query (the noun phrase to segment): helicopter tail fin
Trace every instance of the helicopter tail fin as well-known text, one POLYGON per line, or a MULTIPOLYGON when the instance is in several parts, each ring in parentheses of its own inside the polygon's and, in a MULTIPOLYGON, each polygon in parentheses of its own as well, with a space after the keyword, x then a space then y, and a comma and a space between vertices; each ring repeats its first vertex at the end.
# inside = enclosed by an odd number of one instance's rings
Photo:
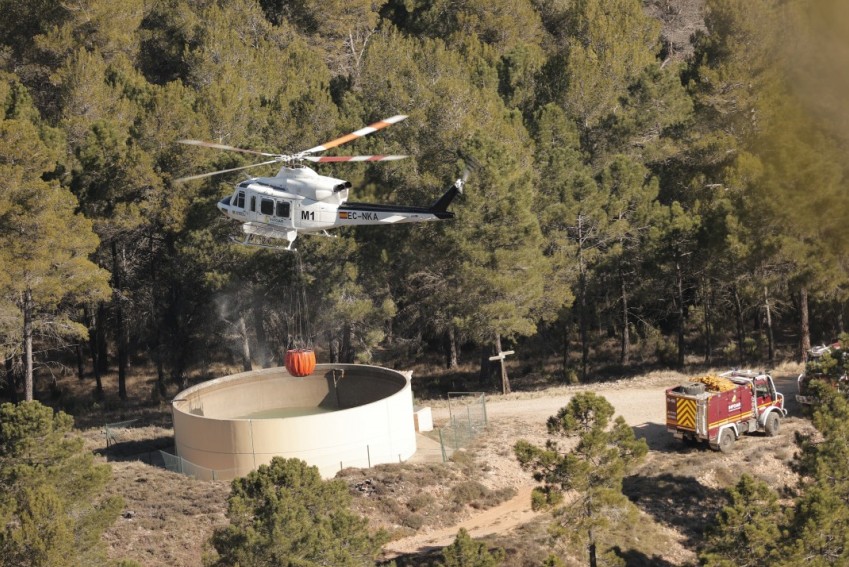
POLYGON ((463 187, 465 183, 465 179, 458 179, 451 187, 451 188, 429 207, 430 211, 434 213, 446 213, 448 207, 455 198, 458 195, 463 193, 463 187))

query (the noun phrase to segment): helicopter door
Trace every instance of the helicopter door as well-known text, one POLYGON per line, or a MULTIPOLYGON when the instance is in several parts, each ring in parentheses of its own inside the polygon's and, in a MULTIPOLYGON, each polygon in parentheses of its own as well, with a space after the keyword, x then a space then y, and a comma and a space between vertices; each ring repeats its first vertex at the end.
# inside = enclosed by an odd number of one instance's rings
POLYGON ((260 213, 259 219, 261 222, 268 223, 271 219, 274 212, 274 200, 266 198, 261 198, 260 201, 259 211, 260 213))
POLYGON ((292 204, 290 201, 276 200, 275 203, 274 219, 273 220, 274 224, 277 224, 288 227, 292 227, 292 204))

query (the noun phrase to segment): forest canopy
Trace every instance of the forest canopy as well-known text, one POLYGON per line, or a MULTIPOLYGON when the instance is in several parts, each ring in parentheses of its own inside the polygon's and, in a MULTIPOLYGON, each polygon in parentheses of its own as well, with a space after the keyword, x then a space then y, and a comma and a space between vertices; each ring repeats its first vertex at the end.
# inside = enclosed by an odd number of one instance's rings
POLYGON ((513 344, 558 361, 551 379, 583 378, 599 367, 655 363, 680 367, 691 361, 745 365, 803 356, 813 342, 829 342, 844 331, 849 300, 849 195, 845 157, 849 138, 846 63, 849 11, 837 0, 710 0, 675 3, 656 0, 283 1, 279 0, 30 1, 0 0, 0 296, 0 347, 9 395, 32 397, 33 371, 74 360, 92 366, 99 394, 102 374, 116 366, 123 399, 128 361, 141 358, 156 368, 159 389, 186 384, 189 372, 220 359, 250 367, 278 364, 287 346, 303 342, 340 361, 420 360, 439 356, 451 367, 513 344), (300 151, 394 114, 410 115, 405 122, 339 149, 339 153, 408 153, 410 159, 373 165, 318 164, 317 171, 352 181, 357 201, 411 204, 431 203, 470 164, 476 165, 452 222, 338 231, 338 239, 299 238, 299 253, 285 255, 236 247, 227 238, 239 229, 218 215, 214 204, 247 176, 240 172, 178 185, 177 177, 249 164, 247 156, 176 144, 187 137, 269 152, 300 151))

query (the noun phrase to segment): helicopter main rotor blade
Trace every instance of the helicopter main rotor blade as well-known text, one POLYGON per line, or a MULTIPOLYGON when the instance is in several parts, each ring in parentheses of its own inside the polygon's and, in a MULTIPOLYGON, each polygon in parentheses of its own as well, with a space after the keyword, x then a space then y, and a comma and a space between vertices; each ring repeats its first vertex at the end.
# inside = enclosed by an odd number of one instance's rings
POLYGON ((233 168, 200 174, 175 179, 175 182, 184 182, 199 179, 216 175, 226 173, 272 164, 280 162, 276 159, 264 162, 233 168))
POLYGON ((240 152, 270 157, 281 157, 280 154, 269 153, 235 147, 227 145, 199 140, 187 139, 178 140, 179 143, 223 150, 240 152))
POLYGON ((401 121, 407 118, 407 115, 396 115, 391 117, 374 123, 366 127, 351 133, 302 152, 300 157, 304 157, 304 154, 308 154, 325 151, 358 138, 365 136, 383 128, 401 121))
POLYGON ((388 161, 404 159, 410 156, 406 155, 367 155, 363 156, 303 156, 302 159, 313 162, 351 162, 374 161, 388 161))

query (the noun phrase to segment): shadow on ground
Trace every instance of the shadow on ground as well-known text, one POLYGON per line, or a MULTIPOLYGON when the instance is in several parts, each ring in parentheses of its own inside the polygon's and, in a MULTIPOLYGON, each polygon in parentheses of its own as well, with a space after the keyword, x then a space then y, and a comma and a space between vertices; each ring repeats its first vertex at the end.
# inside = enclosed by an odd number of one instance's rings
POLYGON ((623 550, 618 546, 614 546, 611 550, 618 558, 622 559, 627 567, 675 567, 675 563, 671 563, 656 555, 649 556, 642 552, 633 549, 623 550))
POLYGON ((695 548, 703 539, 704 528, 713 522, 716 515, 728 502, 728 495, 726 491, 706 487, 693 478, 668 474, 657 476, 631 476, 623 480, 623 493, 642 510, 650 515, 659 523, 680 531, 687 538, 684 547, 695 548))
POLYGON ((633 427, 634 434, 639 439, 645 439, 650 450, 662 452, 680 452, 682 446, 681 442, 668 432, 665 425, 656 423, 648 422, 633 427))
POLYGON ((150 439, 131 440, 114 443, 108 447, 94 451, 96 454, 104 456, 109 461, 140 461, 153 466, 165 466, 159 451, 173 452, 174 444, 174 437, 169 435, 150 439))

